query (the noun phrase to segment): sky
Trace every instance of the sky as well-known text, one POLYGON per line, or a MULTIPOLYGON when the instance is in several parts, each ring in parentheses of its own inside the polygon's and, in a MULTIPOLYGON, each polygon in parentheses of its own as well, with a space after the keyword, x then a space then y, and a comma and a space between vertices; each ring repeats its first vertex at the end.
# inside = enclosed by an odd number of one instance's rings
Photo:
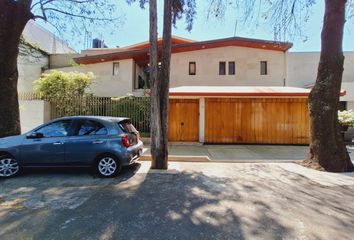
MULTIPOLYGON (((266 25, 259 27, 254 27, 254 25, 247 26, 243 26, 238 22, 236 26, 235 9, 230 7, 226 10, 226 14, 223 19, 207 18, 208 0, 197 0, 197 15, 193 28, 189 33, 185 28, 186 26, 183 19, 178 22, 176 28, 173 28, 173 35, 198 41, 225 38, 234 36, 270 40, 274 40, 273 26, 266 25)), ((148 9, 141 9, 137 3, 130 6, 123 1, 119 2, 119 10, 121 14, 121 20, 117 27, 112 33, 111 29, 92 29, 91 33, 93 38, 98 37, 103 39, 108 47, 114 47, 118 46, 122 47, 149 40, 149 16, 148 9)), ((311 9, 311 13, 308 22, 304 23, 302 27, 303 37, 295 37, 286 39, 294 44, 290 51, 302 52, 303 51, 320 51, 320 36, 322 27, 324 11, 324 0, 317 0, 315 5, 311 9), (303 40, 306 36, 306 41, 303 40)), ((346 22, 344 37, 343 46, 344 51, 354 51, 354 18, 346 22)), ((158 0, 158 20, 159 24, 158 31, 160 37, 162 32, 162 0, 158 0)), ((84 35, 80 41, 70 41, 72 47, 80 52, 84 47, 84 35)), ((43 26, 50 29, 50 27, 42 23, 43 26)))

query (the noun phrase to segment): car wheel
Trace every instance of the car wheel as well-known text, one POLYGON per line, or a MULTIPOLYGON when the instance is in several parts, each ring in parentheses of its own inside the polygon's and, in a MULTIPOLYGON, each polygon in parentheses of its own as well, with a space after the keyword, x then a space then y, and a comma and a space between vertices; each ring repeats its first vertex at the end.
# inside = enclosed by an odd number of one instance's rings
POLYGON ((18 163, 15 158, 9 155, 5 155, 0 157, 0 177, 6 178, 8 177, 12 177, 19 173, 20 167, 18 163))
POLYGON ((101 178, 102 177, 107 178, 116 176, 120 171, 121 169, 121 165, 119 161, 117 158, 110 155, 104 155, 106 156, 101 156, 98 158, 96 166, 97 172, 101 178))

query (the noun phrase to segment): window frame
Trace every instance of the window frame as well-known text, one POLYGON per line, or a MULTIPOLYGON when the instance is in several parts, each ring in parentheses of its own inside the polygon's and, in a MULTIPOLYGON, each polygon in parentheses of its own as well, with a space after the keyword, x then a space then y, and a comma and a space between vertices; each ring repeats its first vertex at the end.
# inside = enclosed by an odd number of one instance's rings
POLYGON ((235 61, 229 61, 228 64, 228 75, 236 75, 236 65, 235 61), (233 72, 230 71, 231 67, 230 69, 231 64, 230 66, 231 63, 233 66, 233 72))
POLYGON ((268 61, 260 61, 260 75, 268 75, 268 61))
POLYGON ((194 61, 190 61, 189 64, 189 75, 196 75, 196 62, 194 61), (192 71, 192 67, 194 64, 194 72, 192 71))
POLYGON ((219 75, 226 75, 226 61, 219 61, 219 75), (222 67, 223 65, 223 68, 222 67), (222 71, 223 70, 223 73, 222 71))
POLYGON ((112 75, 114 76, 118 76, 120 71, 118 70, 120 70, 120 66, 119 62, 113 62, 112 68, 113 67, 112 71, 112 75), (116 70, 115 66, 118 66, 117 72, 114 70, 116 70))

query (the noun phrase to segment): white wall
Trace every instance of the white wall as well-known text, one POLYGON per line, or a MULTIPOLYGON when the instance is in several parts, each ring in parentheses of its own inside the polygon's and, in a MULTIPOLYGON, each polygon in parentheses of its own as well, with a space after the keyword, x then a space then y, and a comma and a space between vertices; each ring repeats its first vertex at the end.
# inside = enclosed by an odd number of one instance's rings
POLYGON ((18 92, 32 92, 34 86, 32 82, 40 78, 43 70, 44 69, 48 68, 49 60, 49 56, 39 51, 31 48, 26 45, 21 44, 20 47, 20 51, 18 59, 18 69, 19 73, 18 86, 18 92))
POLYGON ((29 101, 21 101, 19 102, 20 108, 20 114, 21 132, 23 133, 27 132, 36 127, 50 120, 50 103, 48 102, 43 101, 39 100, 33 100, 29 101))
POLYGON ((90 88, 94 95, 104 97, 114 97, 123 96, 134 93, 133 88, 133 81, 134 63, 133 59, 129 59, 125 60, 116 61, 114 62, 119 62, 119 74, 113 77, 113 62, 107 62, 92 64, 69 67, 59 68, 55 70, 58 70, 67 72, 71 71, 88 72, 93 72, 96 78, 90 88))
POLYGON ((26 40, 33 44, 36 44, 42 49, 49 53, 71 53, 75 52, 73 49, 68 46, 65 42, 61 40, 57 37, 51 32, 45 29, 39 25, 35 23, 36 22, 32 20, 27 23, 27 24, 23 32, 24 33, 22 33, 26 40))
MULTIPOLYGON (((319 62, 320 54, 319 52, 291 52, 287 54, 287 82, 288 86, 304 87, 308 84, 313 84, 316 79, 318 66, 319 62)), ((342 101, 354 101, 354 52, 345 52, 344 55, 345 55, 344 70, 343 75, 342 90, 346 90, 347 95, 341 98, 342 101)))
MULTIPOLYGON (((211 49, 199 50, 190 52, 174 53, 171 59, 171 87, 184 86, 256 86, 283 86, 286 74, 285 59, 285 53, 280 51, 275 51, 241 47, 231 46, 211 49), (219 61, 235 61, 236 65, 236 75, 219 75, 219 61), (268 61, 268 75, 260 75, 260 61, 268 61), (196 75, 189 75, 189 62, 196 62, 196 75)), ((228 72, 228 65, 225 70, 228 72)))

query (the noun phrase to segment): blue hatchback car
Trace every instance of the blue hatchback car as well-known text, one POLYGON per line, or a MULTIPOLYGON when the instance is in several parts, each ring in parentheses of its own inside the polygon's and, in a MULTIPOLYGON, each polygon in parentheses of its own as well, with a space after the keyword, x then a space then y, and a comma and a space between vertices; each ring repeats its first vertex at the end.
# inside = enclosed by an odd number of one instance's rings
POLYGON ((56 167, 60 166, 73 167, 93 167, 101 177, 113 177, 117 175, 122 167, 130 164, 139 159, 142 153, 143 145, 139 133, 132 124, 129 118, 104 117, 94 116, 76 116, 74 117, 65 117, 53 120, 34 129, 26 134, 8 137, 0 139, 0 177, 12 177, 19 173, 21 168, 30 167, 56 167))

